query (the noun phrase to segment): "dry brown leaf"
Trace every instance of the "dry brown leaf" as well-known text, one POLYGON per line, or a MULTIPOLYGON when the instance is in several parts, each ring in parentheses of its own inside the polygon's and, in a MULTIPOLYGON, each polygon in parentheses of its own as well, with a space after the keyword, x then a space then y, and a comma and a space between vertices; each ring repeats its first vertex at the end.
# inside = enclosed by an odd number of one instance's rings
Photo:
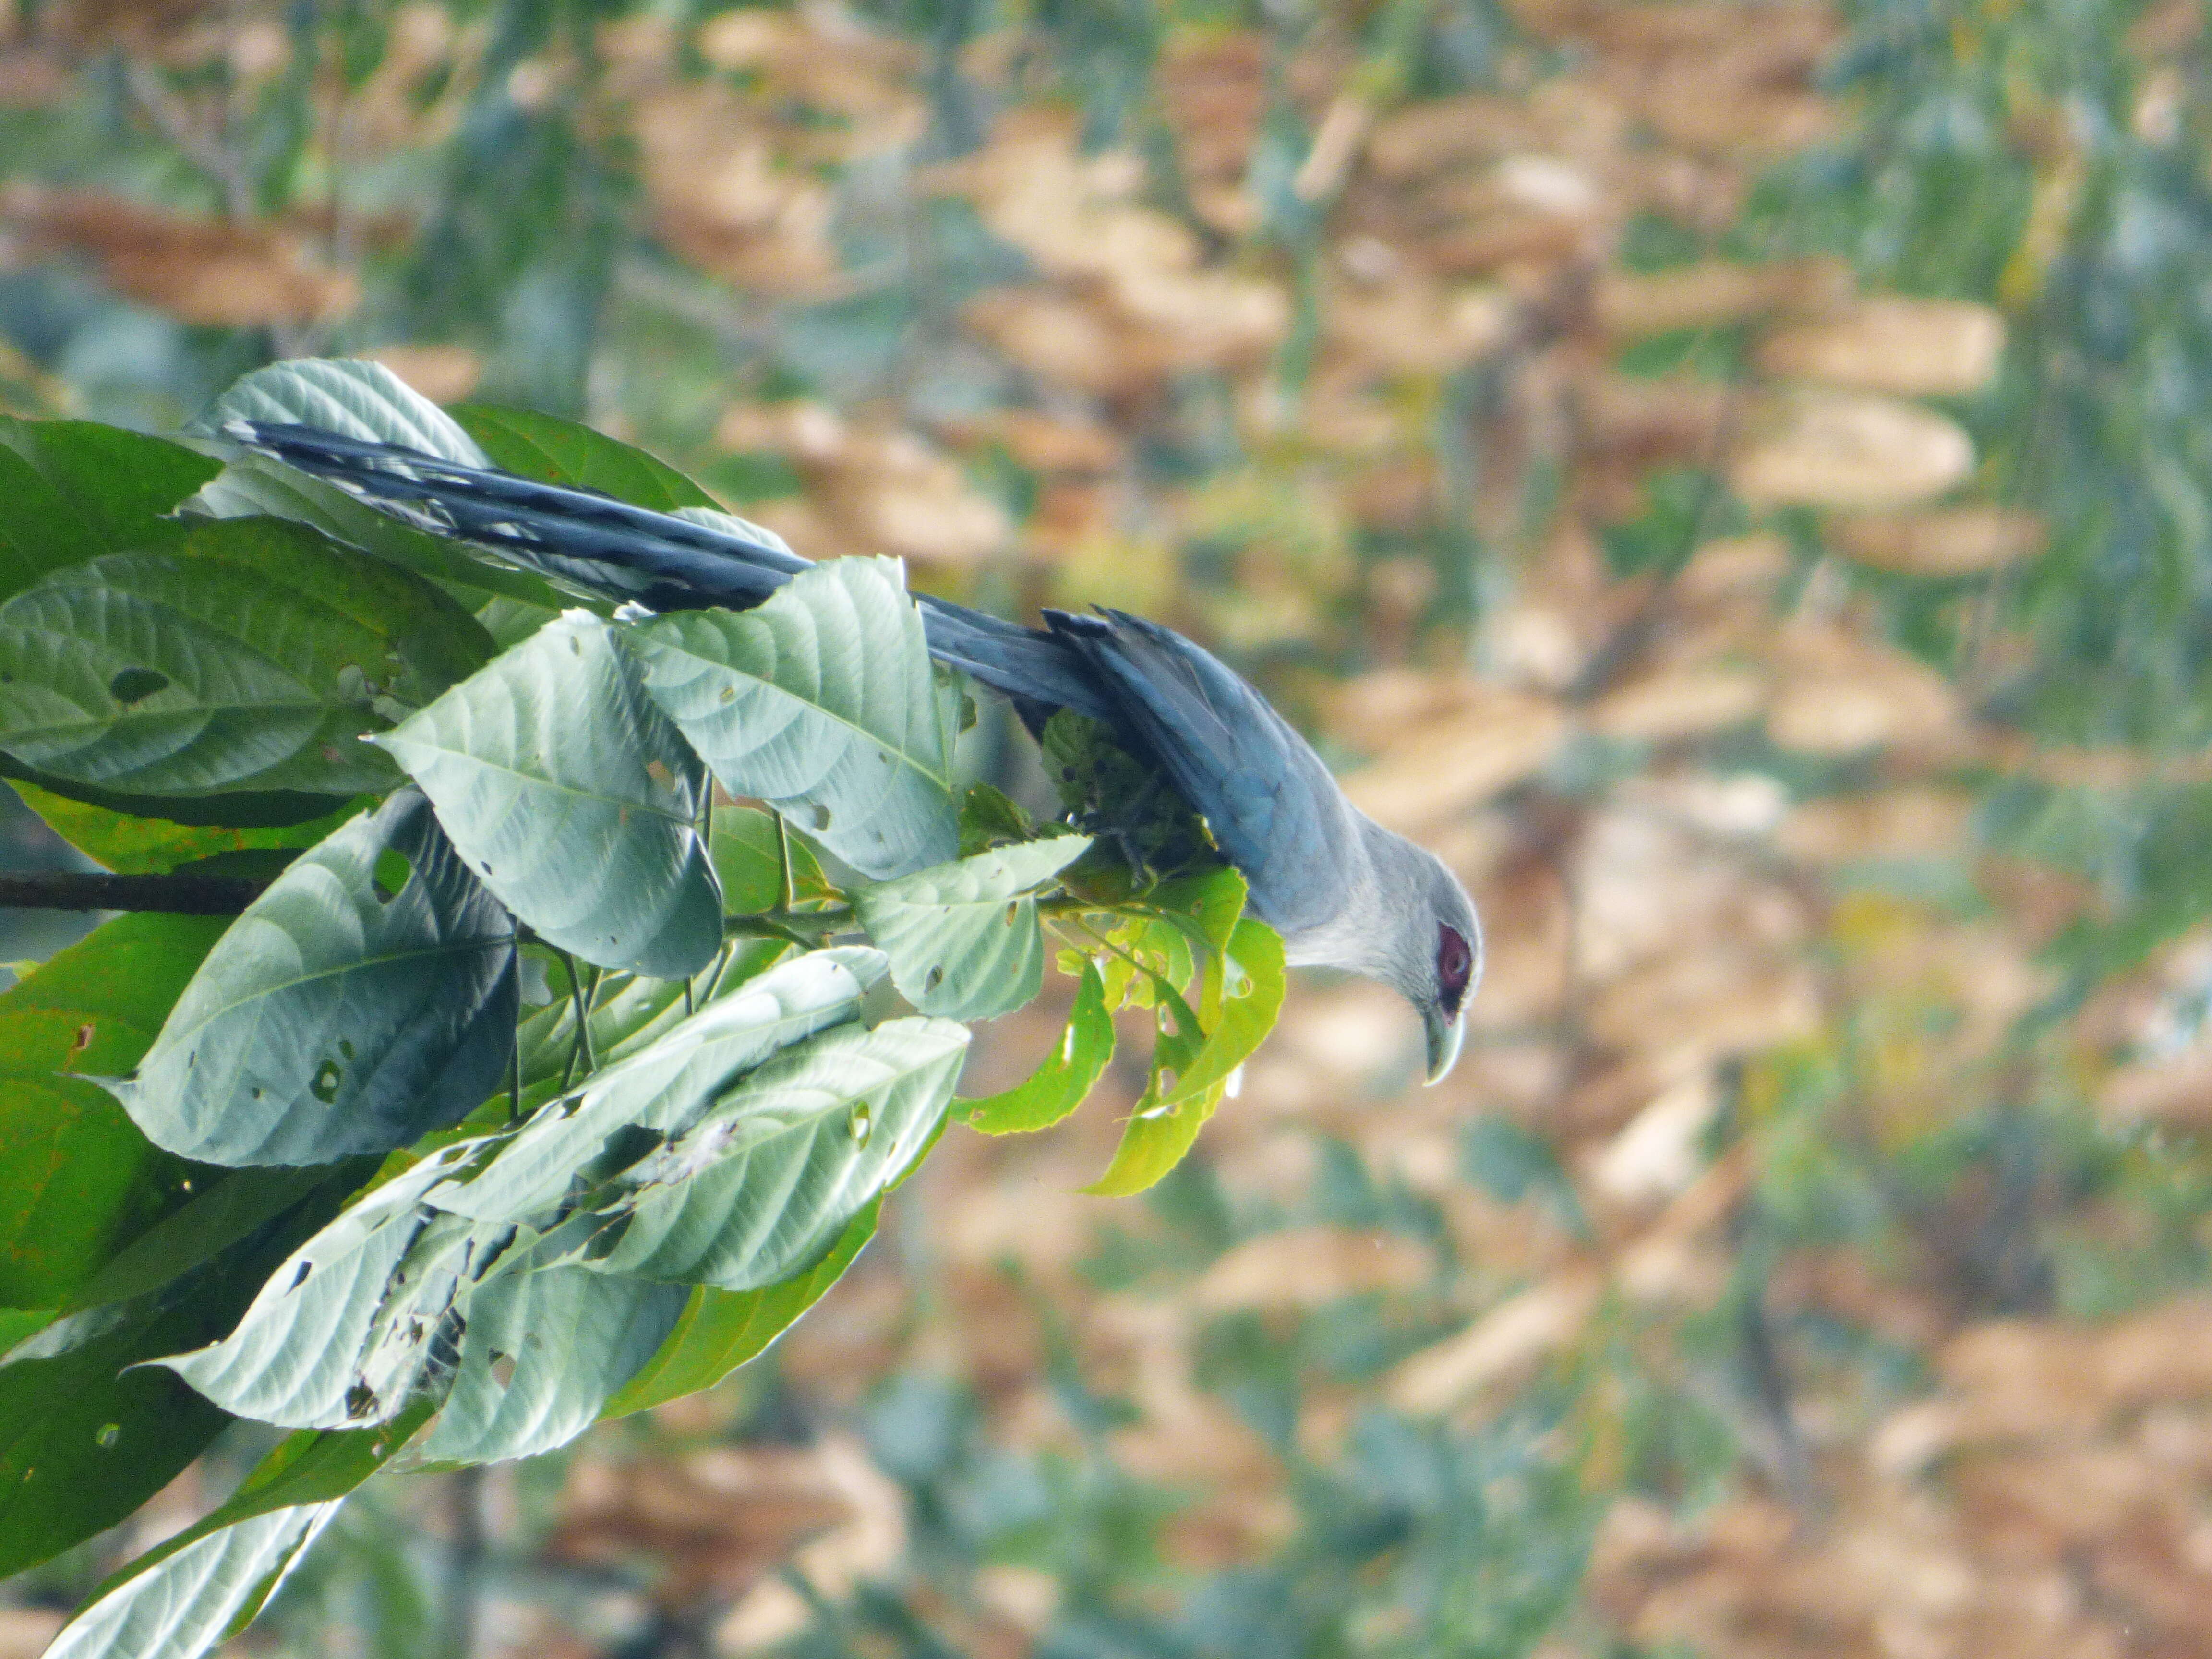
POLYGON ((1814 754, 1846 754, 1888 744, 1926 745, 1951 742, 1964 734, 1967 721, 1954 686, 1936 671, 1896 648, 1838 629, 1807 623, 1790 628, 1777 637, 1774 650, 1778 680, 1767 719, 1768 734, 1781 746, 1814 754))
POLYGON ((1963 301, 1884 296, 1865 300, 1837 314, 1797 324, 1771 335, 1761 343, 1757 356, 1758 366, 1768 374, 1906 397, 1968 396, 1984 389, 1996 374, 2007 337, 2003 318, 1989 306, 1963 301))
POLYGON ((1859 514, 1832 518, 1826 527, 1827 537, 1838 548, 1861 563, 1906 574, 1947 578, 1984 574, 2037 556, 2045 545, 2045 530, 2040 520, 2031 514, 1994 507, 1973 506, 1910 514, 1859 514))
POLYGON ((1804 260, 1753 265, 1715 262, 1681 266, 1647 274, 1608 270, 1596 283, 1594 302, 1597 321, 1607 332, 1626 340, 1682 330, 1723 327, 1775 311, 1822 309, 1848 290, 1848 270, 1833 261, 1804 260))
POLYGON ((1343 1297, 1364 1292, 1407 1291, 1429 1279, 1436 1267, 1429 1249, 1403 1234, 1379 1231, 1317 1226, 1259 1235, 1220 1256, 1199 1279, 1192 1293, 1198 1307, 1212 1313, 1251 1309, 1310 1309, 1343 1297))
POLYGON ((1745 669, 1713 665, 1667 666, 1615 688, 1592 707, 1589 717, 1591 728, 1604 736, 1624 740, 1664 743, 1705 736, 1754 720, 1765 705, 1766 686, 1765 676, 1745 669))
POLYGON ((1917 787, 1899 787, 1863 795, 1826 797, 1804 803, 1791 812, 1780 829, 1778 839, 1785 852, 1809 862, 1831 866, 1863 860, 1960 857, 1972 848, 1970 831, 1975 801, 1964 793, 1917 787))
POLYGON ((1418 1416, 1449 1412, 1490 1386, 1562 1350, 1577 1340, 1601 1300, 1603 1279, 1594 1269, 1578 1268, 1567 1271, 1507 1299, 1457 1334, 1416 1352, 1395 1368, 1384 1382, 1384 1395, 1394 1408, 1418 1416))
POLYGON ((1424 724, 1403 736, 1372 763, 1346 775, 1343 787, 1355 805, 1386 826, 1407 834, 1444 821, 1531 777, 1547 763, 1568 735, 1571 722, 1564 710, 1550 699, 1498 692, 1477 708, 1424 724))
POLYGON ((385 366, 415 391, 439 404, 458 403, 467 398, 481 380, 483 366, 481 356, 467 347, 450 344, 398 344, 374 349, 362 355, 385 366))
POLYGON ((1728 471, 1732 486, 1747 502, 1757 506, 1808 506, 1871 509, 1899 507, 1933 499, 1968 477, 1975 464, 1972 441, 1961 428, 1940 414, 1914 405, 1867 395, 1808 393, 1780 403, 1735 450, 1728 471))

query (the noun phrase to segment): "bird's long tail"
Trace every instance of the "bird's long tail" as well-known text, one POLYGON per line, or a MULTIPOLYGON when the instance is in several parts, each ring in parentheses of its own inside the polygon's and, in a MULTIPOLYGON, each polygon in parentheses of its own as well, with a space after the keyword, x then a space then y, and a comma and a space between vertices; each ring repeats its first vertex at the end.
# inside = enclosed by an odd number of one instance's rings
MULTIPOLYGON (((377 507, 421 528, 468 541, 571 588, 664 611, 756 605, 811 564, 771 533, 724 514, 684 515, 638 507, 592 491, 538 483, 494 469, 457 464, 403 447, 348 439, 316 428, 234 419, 223 424, 222 434, 331 482, 377 507)), ((931 654, 1015 699, 1027 712, 1065 706, 1099 719, 1114 719, 1113 705, 1090 678, 1081 659, 1054 636, 929 595, 917 594, 931 654)))

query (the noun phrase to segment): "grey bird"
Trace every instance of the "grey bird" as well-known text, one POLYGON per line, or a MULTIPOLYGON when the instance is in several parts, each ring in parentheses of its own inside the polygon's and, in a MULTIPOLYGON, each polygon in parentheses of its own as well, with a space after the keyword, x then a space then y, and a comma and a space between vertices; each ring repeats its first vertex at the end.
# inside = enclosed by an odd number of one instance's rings
MULTIPOLYGON (((1463 885, 1437 855, 1376 823, 1349 802, 1321 757, 1253 686, 1194 642, 1161 625, 1111 609, 1088 617, 1047 610, 1042 629, 1032 629, 931 596, 917 594, 931 654, 1011 698, 1032 730, 1060 707, 1111 723, 1132 752, 1156 765, 1206 823, 1224 856, 1247 878, 1251 911, 1282 935, 1289 963, 1346 969, 1389 984, 1424 1018, 1429 1082, 1441 1080, 1456 1060, 1464 1036, 1467 1004, 1480 976, 1482 933, 1463 885)), ((311 427, 228 419, 222 434, 333 483, 412 524, 475 544, 572 588, 663 611, 757 605, 810 563, 770 532, 718 514, 713 524, 311 427)))

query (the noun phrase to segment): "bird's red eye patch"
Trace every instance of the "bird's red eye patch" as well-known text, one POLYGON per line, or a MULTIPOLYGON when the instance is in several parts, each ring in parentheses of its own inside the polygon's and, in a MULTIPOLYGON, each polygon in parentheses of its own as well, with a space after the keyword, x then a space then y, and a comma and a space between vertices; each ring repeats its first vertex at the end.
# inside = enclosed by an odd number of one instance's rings
POLYGON ((1469 941, 1449 924, 1440 924, 1436 962, 1440 1003, 1448 1016, 1455 1018, 1468 992, 1473 965, 1473 952, 1469 941))

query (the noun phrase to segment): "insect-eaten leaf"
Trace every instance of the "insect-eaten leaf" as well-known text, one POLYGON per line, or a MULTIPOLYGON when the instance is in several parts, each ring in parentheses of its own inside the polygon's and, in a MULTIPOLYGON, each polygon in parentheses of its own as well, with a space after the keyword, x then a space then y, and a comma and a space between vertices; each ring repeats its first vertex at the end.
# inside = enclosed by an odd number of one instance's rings
POLYGON ((54 572, 0 606, 0 750, 38 774, 120 795, 191 798, 238 792, 301 791, 337 796, 390 787, 395 769, 361 734, 464 678, 489 657, 492 643, 475 619, 437 587, 410 573, 342 548, 307 526, 257 519, 202 523, 160 551, 117 553, 54 572))
POLYGON ((313 1164, 394 1149, 459 1119, 488 1094, 507 1064, 520 989, 514 920, 460 862, 418 790, 404 789, 297 859, 228 929, 187 988, 134 1077, 112 1086, 149 1139, 179 1155, 223 1164, 313 1164))
POLYGON ((837 856, 872 878, 891 878, 951 860, 958 846, 951 759, 960 700, 956 685, 931 665, 921 622, 894 561, 845 557, 804 571, 760 605, 745 612, 694 611, 666 615, 628 629, 623 637, 643 665, 647 688, 731 793, 769 801, 837 856))
POLYGON ((672 1331, 691 1297, 688 1287, 562 1267, 532 1268, 520 1258, 510 1258, 471 1292, 454 1383, 421 1451, 433 1461, 485 1462, 530 1455, 566 1444, 595 1421, 609 1399, 646 1365, 672 1331))
POLYGON ((990 1018, 1025 1006, 1042 986, 1043 945, 1036 913, 1036 892, 1090 847, 1089 836, 1059 836, 986 851, 950 864, 859 889, 853 896, 856 916, 890 960, 893 981, 909 1002, 925 1012, 960 1019, 990 1018))
POLYGON ((697 759, 640 688, 635 670, 602 620, 581 611, 568 612, 377 740, 425 790, 461 856, 505 904, 546 940, 598 965, 679 979, 704 966, 721 943, 721 897, 697 823, 706 781, 697 759))
POLYGON ((602 1270, 742 1291, 775 1284, 809 1267, 828 1253, 855 1213, 897 1179, 939 1127, 967 1047, 968 1028, 939 1018, 912 1018, 888 1021, 871 1030, 844 1025, 795 1045, 746 1078, 689 1127, 614 1176, 604 1194, 594 1194, 583 1259, 602 1270))
POLYGON ((1012 1089, 993 1096, 957 1101, 956 1109, 959 1121, 986 1134, 1005 1134, 1042 1130, 1064 1119, 1080 1104, 1113 1058, 1115 1034, 1099 970, 1094 962, 1084 962, 1067 1024, 1047 1057, 1030 1077, 1012 1089))

